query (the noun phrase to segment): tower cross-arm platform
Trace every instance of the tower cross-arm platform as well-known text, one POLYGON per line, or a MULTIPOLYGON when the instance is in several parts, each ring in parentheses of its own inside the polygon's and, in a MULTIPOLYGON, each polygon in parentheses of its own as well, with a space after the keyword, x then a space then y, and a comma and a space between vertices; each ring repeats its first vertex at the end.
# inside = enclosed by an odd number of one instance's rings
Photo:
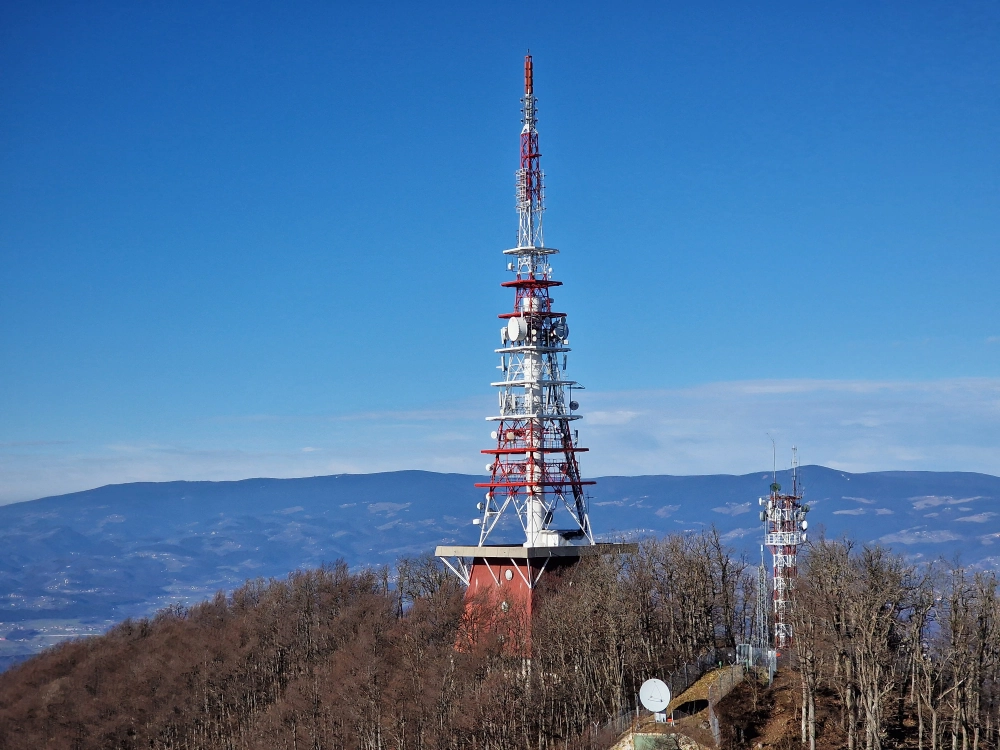
POLYGON ((508 603, 518 602, 529 616, 532 608, 532 593, 544 573, 550 573, 573 566, 586 557, 634 553, 638 551, 638 543, 595 543, 593 544, 556 546, 490 545, 439 545, 434 553, 468 587, 467 596, 474 596, 481 591, 508 603))
POLYGON ((584 545, 550 546, 526 547, 522 545, 441 545, 436 548, 435 555, 439 557, 498 558, 541 560, 551 558, 574 558, 587 557, 605 554, 614 554, 633 553, 638 551, 638 543, 596 543, 584 545))

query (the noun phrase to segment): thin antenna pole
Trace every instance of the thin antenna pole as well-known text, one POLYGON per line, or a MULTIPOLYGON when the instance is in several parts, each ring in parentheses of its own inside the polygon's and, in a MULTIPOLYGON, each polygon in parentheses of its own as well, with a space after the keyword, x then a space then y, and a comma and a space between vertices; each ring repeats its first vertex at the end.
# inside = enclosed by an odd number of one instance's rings
POLYGON ((793 446, 792 449, 792 478, 793 488, 792 495, 798 495, 797 486, 797 470, 798 466, 797 451, 797 447, 793 446))
POLYGON ((767 437, 771 440, 772 444, 772 483, 776 483, 776 448, 774 439, 770 435, 769 433, 766 433, 767 437))
POLYGON ((544 175, 540 167, 540 155, 537 125, 537 100, 533 92, 533 62, 530 53, 525 56, 524 67, 524 96, 522 100, 522 124, 520 151, 520 168, 517 173, 517 205, 519 216, 518 248, 536 247, 544 247, 542 224, 542 216, 544 209, 544 175))

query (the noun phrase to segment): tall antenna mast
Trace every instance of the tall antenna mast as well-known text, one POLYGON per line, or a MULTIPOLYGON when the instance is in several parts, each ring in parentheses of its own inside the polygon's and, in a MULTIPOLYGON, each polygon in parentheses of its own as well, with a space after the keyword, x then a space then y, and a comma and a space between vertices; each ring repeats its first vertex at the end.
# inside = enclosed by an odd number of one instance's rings
MULTIPOLYGON (((554 279, 549 259, 559 251, 544 245, 542 226, 544 192, 540 156, 531 54, 525 56, 519 167, 516 173, 517 246, 503 251, 511 277, 500 285, 514 292, 513 309, 500 315, 499 379, 491 384, 498 391, 498 413, 486 419, 497 424, 490 436, 494 446, 481 452, 489 457, 487 481, 475 485, 486 490, 472 523, 480 528, 478 545, 439 545, 435 553, 466 586, 467 622, 475 622, 489 601, 488 611, 506 613, 505 645, 512 653, 531 655, 530 627, 535 591, 543 576, 577 565, 583 557, 637 552, 638 544, 595 542, 584 488, 595 483, 583 480, 578 461, 577 432, 571 425, 580 418, 571 390, 583 387, 566 377, 569 331, 566 314, 555 310, 550 290, 563 284, 554 279), (515 515, 524 533, 523 542, 496 538, 509 531, 501 522, 515 515)), ((475 637, 472 631, 458 637, 475 637)))
POLYGON ((517 208, 519 216, 518 247, 523 248, 535 247, 540 248, 544 246, 542 219, 544 208, 544 191, 543 182, 544 174, 540 168, 540 156, 536 114, 537 102, 533 92, 533 69, 532 56, 527 54, 524 63, 524 95, 522 99, 522 127, 520 139, 520 167, 517 172, 516 193, 517 208))
POLYGON ((768 437, 772 443, 772 483, 776 483, 776 448, 774 439, 767 433, 766 433, 768 437))
POLYGON ((520 167, 516 174, 516 203, 519 217, 518 246, 503 252, 512 259, 506 267, 515 277, 501 285, 515 291, 513 311, 498 316, 507 322, 501 331, 500 365, 503 379, 491 384, 499 390, 499 415, 487 418, 499 424, 491 436, 497 447, 482 451, 491 457, 489 482, 476 485, 487 489, 480 519, 480 546, 484 545, 507 509, 514 508, 524 530, 526 548, 594 543, 584 486, 594 483, 582 480, 577 455, 587 449, 575 447, 575 432, 570 425, 581 416, 574 413, 578 405, 566 395, 582 386, 563 377, 567 362, 569 328, 564 313, 554 311, 550 290, 563 282, 554 280, 549 258, 559 251, 544 246, 542 224, 544 196, 533 80, 533 67, 531 55, 525 55, 520 144, 520 167), (558 530, 553 527, 554 515, 561 507, 568 510, 572 528, 558 530))
POLYGON ((793 446, 792 449, 792 495, 798 495, 797 474, 798 464, 797 451, 797 447, 793 446))

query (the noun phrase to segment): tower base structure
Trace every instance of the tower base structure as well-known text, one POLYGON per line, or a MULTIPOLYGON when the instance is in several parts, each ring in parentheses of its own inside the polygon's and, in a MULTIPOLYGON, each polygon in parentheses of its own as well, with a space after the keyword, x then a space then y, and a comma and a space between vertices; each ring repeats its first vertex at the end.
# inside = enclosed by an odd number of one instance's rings
POLYGON ((530 624, 536 601, 536 590, 544 577, 566 571, 587 557, 633 553, 638 551, 638 543, 597 543, 588 545, 538 546, 534 547, 506 545, 458 546, 437 546, 435 554, 467 586, 465 597, 468 636, 474 638, 473 631, 477 630, 485 615, 490 622, 505 621, 504 628, 513 634, 515 629, 524 648, 530 650, 530 624))

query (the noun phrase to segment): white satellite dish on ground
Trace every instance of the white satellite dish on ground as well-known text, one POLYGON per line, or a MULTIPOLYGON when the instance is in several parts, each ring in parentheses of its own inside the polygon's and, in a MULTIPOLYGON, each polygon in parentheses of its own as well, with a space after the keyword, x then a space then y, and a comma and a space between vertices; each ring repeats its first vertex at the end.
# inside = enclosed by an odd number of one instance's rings
POLYGON ((655 713, 659 713, 664 712, 670 702, 671 698, 669 687, 662 681, 656 678, 645 681, 640 689, 639 695, 642 705, 648 710, 655 713))

